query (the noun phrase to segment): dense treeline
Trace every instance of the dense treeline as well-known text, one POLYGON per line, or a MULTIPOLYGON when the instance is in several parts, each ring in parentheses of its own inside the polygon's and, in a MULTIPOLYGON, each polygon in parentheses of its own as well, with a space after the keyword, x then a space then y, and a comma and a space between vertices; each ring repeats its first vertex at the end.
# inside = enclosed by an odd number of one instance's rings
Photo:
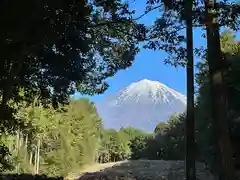
POLYGON ((10 163, 13 165, 16 172, 28 172, 41 173, 53 175, 65 174, 74 169, 80 167, 84 164, 94 162, 97 148, 100 144, 100 134, 102 126, 101 121, 96 112, 94 105, 86 99, 82 99, 77 101, 73 101, 68 105, 56 110, 51 107, 43 107, 37 98, 34 102, 28 105, 23 102, 18 105, 18 110, 15 116, 23 121, 25 127, 19 127, 19 130, 13 135, 8 135, 2 136, 2 141, 7 145, 12 155, 10 163))
POLYGON ((185 116, 184 114, 176 115, 178 114, 171 116, 167 122, 165 123, 160 123, 156 126, 155 133, 150 136, 138 137, 133 140, 131 144, 132 154, 131 158, 134 159, 144 158, 148 159, 157 160, 155 159, 174 160, 183 160, 185 156, 184 153, 183 153, 185 149, 184 144, 184 124, 185 116))
MULTIPOLYGON (((94 104, 87 99, 71 100, 69 104, 55 109, 50 106, 43 106, 37 97, 33 102, 29 104, 24 101, 11 104, 16 108, 16 112, 14 115, 22 124, 15 133, 2 135, 1 140, 8 148, 11 154, 8 158, 3 168, 9 168, 10 172, 23 173, 37 173, 51 175, 51 176, 64 175, 79 169, 85 165, 98 162, 100 163, 111 162, 129 159, 131 155, 131 150, 129 145, 132 140, 137 137, 145 134, 145 133, 132 127, 122 128, 118 131, 111 129, 106 130, 103 128, 102 121, 98 115, 94 104)), ((24 96, 24 91, 20 91, 21 95, 24 96)))

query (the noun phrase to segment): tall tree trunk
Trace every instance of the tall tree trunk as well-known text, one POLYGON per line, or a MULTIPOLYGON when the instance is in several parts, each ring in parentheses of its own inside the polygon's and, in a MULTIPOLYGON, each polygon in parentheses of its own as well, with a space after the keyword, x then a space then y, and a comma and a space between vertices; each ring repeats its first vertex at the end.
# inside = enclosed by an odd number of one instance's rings
POLYGON ((16 152, 17 156, 17 160, 18 160, 16 164, 16 167, 15 168, 17 173, 19 173, 19 166, 20 166, 19 162, 19 158, 20 144, 20 130, 18 129, 17 133, 16 142, 16 146, 17 150, 16 148, 17 154, 16 152))
POLYGON ((29 147, 28 146, 28 134, 26 134, 25 139, 25 148, 29 147))
POLYGON ((22 132, 20 132, 20 150, 23 146, 24 142, 24 138, 22 132))
POLYGON ((35 158, 34 163, 34 169, 36 175, 37 173, 37 153, 38 155, 37 151, 38 153, 37 146, 35 146, 35 150, 34 157, 35 158))
POLYGON ((27 160, 28 152, 28 134, 26 134, 25 141, 25 160, 27 160))
POLYGON ((40 160, 40 146, 41 142, 39 138, 38 140, 37 151, 37 171, 36 169, 37 174, 39 174, 40 160))
POLYGON ((32 162, 33 154, 32 150, 30 152, 29 163, 31 166, 32 162))
POLYGON ((193 46, 193 38, 192 11, 192 7, 193 1, 191 0, 185 0, 185 14, 186 22, 187 30, 186 28, 187 46, 187 65, 186 69, 187 77, 187 115, 185 127, 186 150, 186 158, 185 162, 186 164, 185 168, 186 174, 186 180, 196 180, 195 158, 195 132, 194 111, 194 73, 193 46))
POLYGON ((10 135, 9 144, 8 142, 9 151, 11 152, 13 149, 13 141, 10 135))
POLYGON ((227 120, 226 94, 226 87, 224 83, 224 78, 223 74, 226 69, 226 59, 222 55, 220 44, 220 39, 218 21, 216 13, 214 7, 215 1, 206 0, 205 4, 206 8, 206 22, 207 40, 208 54, 207 58, 209 69, 209 74, 210 86, 212 114, 214 133, 216 137, 218 153, 219 175, 219 179, 224 180, 234 180, 234 169, 232 151, 227 120))

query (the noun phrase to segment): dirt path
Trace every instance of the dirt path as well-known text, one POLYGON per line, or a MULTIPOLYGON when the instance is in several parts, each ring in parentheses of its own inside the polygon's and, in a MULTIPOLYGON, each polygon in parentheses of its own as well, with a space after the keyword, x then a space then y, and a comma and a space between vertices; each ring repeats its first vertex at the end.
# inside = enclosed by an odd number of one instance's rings
MULTIPOLYGON (((98 164, 90 166, 81 171, 78 176, 73 179, 82 180, 96 180, 100 179, 105 180, 116 180, 120 179, 125 180, 184 180, 184 161, 174 161, 152 160, 136 160, 134 161, 125 161, 113 163, 98 164)), ((203 164, 197 163, 197 179, 202 180, 214 180, 210 173, 206 172, 204 168, 203 164)))
POLYGON ((105 163, 101 164, 93 164, 95 165, 85 167, 82 171, 81 169, 81 173, 85 173, 98 172, 108 168, 110 168, 125 162, 127 161, 120 161, 118 162, 105 163))

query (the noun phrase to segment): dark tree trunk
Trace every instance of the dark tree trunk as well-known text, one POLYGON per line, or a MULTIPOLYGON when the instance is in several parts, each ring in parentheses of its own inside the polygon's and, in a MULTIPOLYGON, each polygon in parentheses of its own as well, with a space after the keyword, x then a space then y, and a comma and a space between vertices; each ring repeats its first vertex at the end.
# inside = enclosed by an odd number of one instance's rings
POLYGON ((207 42, 208 54, 207 58, 209 69, 210 90, 211 100, 212 114, 214 133, 216 137, 217 152, 218 156, 219 172, 219 179, 224 180, 234 180, 234 171, 232 151, 227 120, 226 90, 224 82, 224 72, 227 68, 226 63, 226 59, 222 55, 220 44, 220 40, 219 29, 218 23, 217 16, 213 9, 214 9, 213 4, 216 3, 207 0, 205 6, 206 4, 206 13, 207 15, 206 20, 207 42))
POLYGON ((187 116, 185 129, 186 147, 186 180, 196 180, 195 159, 195 132, 194 111, 194 70, 193 65, 194 67, 193 54, 193 35, 192 30, 193 32, 192 21, 192 0, 185 0, 185 9, 186 15, 185 13, 186 22, 187 30, 186 28, 187 44, 187 68, 186 66, 187 74, 187 116))

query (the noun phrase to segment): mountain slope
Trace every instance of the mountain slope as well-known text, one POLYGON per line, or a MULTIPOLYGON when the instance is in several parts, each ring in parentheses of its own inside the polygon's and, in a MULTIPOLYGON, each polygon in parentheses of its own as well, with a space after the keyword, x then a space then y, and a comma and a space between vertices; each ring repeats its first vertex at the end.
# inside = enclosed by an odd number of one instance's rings
POLYGON ((138 82, 130 84, 130 85, 123 89, 119 90, 116 94, 106 97, 103 101, 96 104, 98 112, 103 119, 104 125, 107 128, 113 128, 118 129, 122 127, 132 126, 149 132, 153 131, 156 125, 160 121, 167 121, 172 114, 176 112, 182 112, 185 110, 186 102, 186 97, 180 93, 172 89, 161 83, 156 81, 152 81, 145 79, 138 82))

